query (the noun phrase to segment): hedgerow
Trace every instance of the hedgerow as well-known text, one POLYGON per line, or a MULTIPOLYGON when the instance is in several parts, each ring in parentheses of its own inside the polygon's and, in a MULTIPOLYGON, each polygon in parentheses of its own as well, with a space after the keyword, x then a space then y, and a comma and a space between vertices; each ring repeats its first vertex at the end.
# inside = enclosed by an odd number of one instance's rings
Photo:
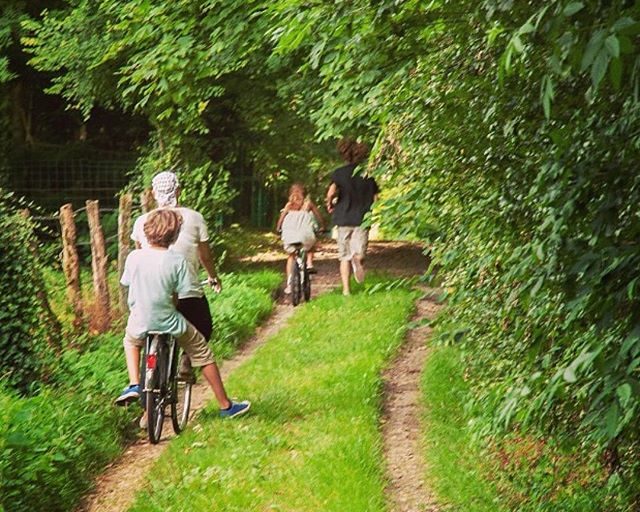
POLYGON ((58 345, 60 334, 56 325, 50 322, 38 294, 43 288, 41 280, 41 266, 32 248, 37 243, 32 222, 17 210, 11 196, 0 188, 0 279, 0 368, 0 378, 8 385, 23 392, 27 391, 31 384, 43 381, 47 372, 47 363, 51 361, 52 352, 46 340, 58 345))

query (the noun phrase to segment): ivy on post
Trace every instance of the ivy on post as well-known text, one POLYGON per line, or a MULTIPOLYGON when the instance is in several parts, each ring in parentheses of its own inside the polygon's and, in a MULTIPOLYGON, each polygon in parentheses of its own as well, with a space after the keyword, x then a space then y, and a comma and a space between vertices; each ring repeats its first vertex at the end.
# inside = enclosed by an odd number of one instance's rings
POLYGON ((59 218, 61 227, 63 271, 65 275, 67 296, 72 306, 74 315, 73 326, 77 331, 83 326, 83 310, 81 293, 80 288, 80 272, 79 259, 76 245, 77 239, 77 235, 73 209, 71 203, 67 203, 60 208, 59 213, 59 218))
MULTIPOLYGON (((118 217, 118 278, 122 276, 126 259, 130 251, 131 214, 132 208, 132 195, 128 193, 120 195, 118 217)), ((127 294, 125 286, 119 286, 119 302, 122 313, 127 312, 127 294)))
POLYGON ((93 282, 95 297, 95 303, 96 311, 92 318, 93 327, 99 332, 107 332, 110 322, 110 302, 107 277, 107 259, 104 235, 100 224, 99 213, 99 202, 96 200, 86 200, 86 207, 90 232, 92 263, 93 282))

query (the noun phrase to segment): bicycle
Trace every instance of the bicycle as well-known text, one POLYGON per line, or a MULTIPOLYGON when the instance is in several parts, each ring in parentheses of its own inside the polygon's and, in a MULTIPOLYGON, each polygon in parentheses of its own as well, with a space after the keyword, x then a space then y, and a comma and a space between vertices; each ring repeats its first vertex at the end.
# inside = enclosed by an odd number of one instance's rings
POLYGON ((291 273, 291 293, 293 306, 297 306, 301 301, 303 297, 306 302, 310 301, 311 293, 311 284, 310 275, 307 266, 307 252, 302 243, 293 244, 295 248, 294 256, 294 260, 291 273))
POLYGON ((171 416, 174 433, 178 434, 185 428, 189 418, 192 390, 192 382, 178 380, 178 368, 179 356, 182 352, 175 337, 170 334, 162 332, 148 332, 145 345, 143 403, 147 417, 147 431, 150 443, 155 444, 159 442, 163 428, 167 404, 171 409, 171 416))

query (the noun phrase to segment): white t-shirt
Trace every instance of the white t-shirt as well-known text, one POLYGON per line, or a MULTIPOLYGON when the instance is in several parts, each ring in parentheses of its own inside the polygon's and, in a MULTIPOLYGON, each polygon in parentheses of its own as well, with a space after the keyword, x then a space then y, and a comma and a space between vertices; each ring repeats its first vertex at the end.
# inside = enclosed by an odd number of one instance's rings
POLYGON ((184 318, 177 310, 173 302, 173 293, 186 293, 190 288, 187 264, 184 256, 171 250, 163 250, 147 248, 133 250, 127 258, 121 280, 121 284, 129 287, 128 302, 130 313, 127 323, 127 333, 142 340, 148 331, 168 332, 176 336, 183 334, 188 329, 184 318))
MULTIPOLYGON (((178 207, 174 209, 182 215, 183 221, 177 241, 171 246, 171 250, 183 255, 187 262, 189 274, 190 286, 188 291, 179 294, 179 298, 204 297, 204 292, 198 274, 200 263, 197 250, 199 243, 208 241, 209 237, 205 221, 201 214, 191 209, 183 207, 178 207)), ((131 237, 134 241, 140 243, 141 247, 144 248, 150 247, 146 239, 143 228, 149 213, 146 213, 137 218, 134 224, 131 237)))
POLYGON ((282 233, 281 236, 283 243, 286 245, 301 243, 306 247, 311 245, 315 242, 314 225, 315 218, 311 212, 303 209, 304 210, 290 210, 286 215, 283 220, 281 228, 282 233))

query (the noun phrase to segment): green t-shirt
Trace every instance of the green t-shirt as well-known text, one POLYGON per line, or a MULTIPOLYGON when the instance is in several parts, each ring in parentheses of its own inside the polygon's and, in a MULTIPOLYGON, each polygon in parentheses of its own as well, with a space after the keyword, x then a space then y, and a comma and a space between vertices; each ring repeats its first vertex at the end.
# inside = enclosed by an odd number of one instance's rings
POLYGON ((130 313, 127 324, 127 333, 142 340, 149 331, 167 332, 175 336, 183 334, 187 328, 186 320, 176 309, 173 300, 173 295, 188 292, 190 284, 187 262, 183 256, 174 251, 150 248, 144 248, 132 251, 127 258, 121 280, 121 284, 129 287, 128 302, 130 313))

